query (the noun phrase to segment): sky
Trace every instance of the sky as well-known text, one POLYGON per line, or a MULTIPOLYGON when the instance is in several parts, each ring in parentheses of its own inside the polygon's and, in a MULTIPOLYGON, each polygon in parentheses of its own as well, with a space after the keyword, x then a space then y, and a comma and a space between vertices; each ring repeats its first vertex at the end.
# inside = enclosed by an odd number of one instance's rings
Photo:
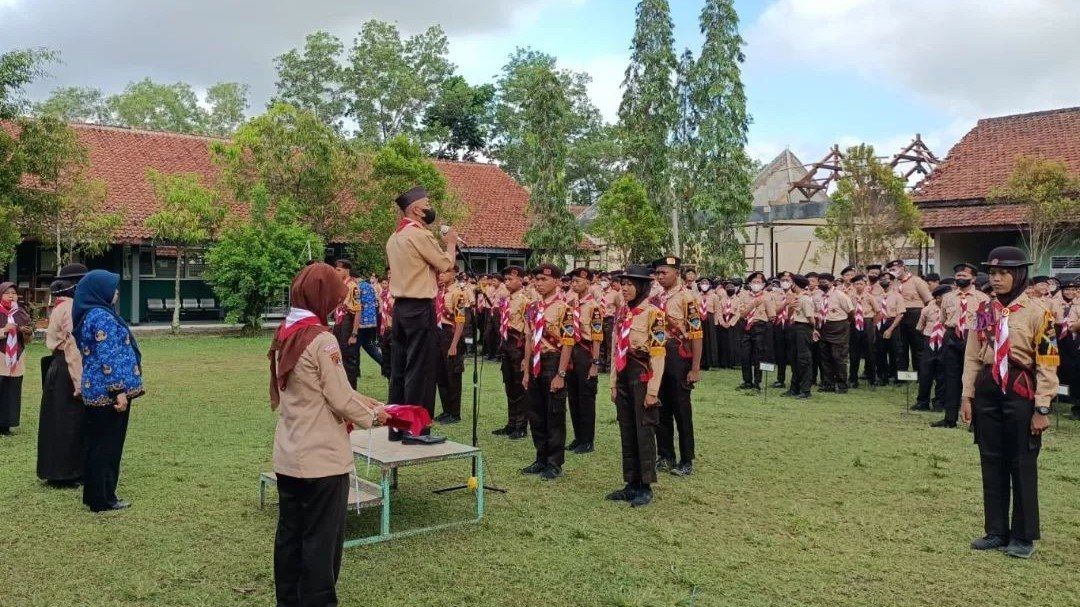
MULTIPOLYGON (((735 0, 746 44, 743 74, 751 116, 748 152, 766 163, 787 146, 806 164, 821 159, 832 144, 873 143, 881 155, 894 154, 918 132, 940 158, 979 118, 1080 105, 1080 53, 1074 49, 1080 34, 1077 0, 735 0)), ((530 46, 558 57, 562 67, 589 72, 593 79, 590 94, 607 119, 615 119, 634 26, 635 0, 186 0, 182 3, 133 0, 0 0, 0 49, 46 46, 61 51, 63 62, 29 91, 38 100, 60 85, 96 86, 109 93, 121 90, 125 83, 147 76, 159 81, 186 81, 200 90, 219 80, 249 83, 256 111, 274 91, 273 57, 302 44, 305 34, 323 28, 350 42, 363 21, 372 18, 394 21, 404 33, 414 33, 439 23, 449 35, 451 60, 471 83, 490 82, 516 46, 530 46)), ((704 0, 670 0, 676 31, 676 52, 699 49, 698 15, 704 0)))

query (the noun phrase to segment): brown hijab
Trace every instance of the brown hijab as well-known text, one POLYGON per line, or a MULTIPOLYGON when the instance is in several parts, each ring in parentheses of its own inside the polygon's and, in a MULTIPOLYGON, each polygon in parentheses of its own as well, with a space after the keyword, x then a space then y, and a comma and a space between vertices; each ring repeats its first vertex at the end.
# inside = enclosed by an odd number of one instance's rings
POLYGON ((347 287, 332 267, 322 262, 309 265, 302 269, 293 282, 290 289, 290 304, 292 309, 301 309, 314 313, 314 319, 302 320, 287 327, 287 320, 283 320, 276 333, 269 352, 271 375, 270 387, 272 408, 276 408, 279 402, 279 391, 285 388, 289 375, 308 346, 319 334, 330 330, 325 321, 344 299, 347 293, 347 287))

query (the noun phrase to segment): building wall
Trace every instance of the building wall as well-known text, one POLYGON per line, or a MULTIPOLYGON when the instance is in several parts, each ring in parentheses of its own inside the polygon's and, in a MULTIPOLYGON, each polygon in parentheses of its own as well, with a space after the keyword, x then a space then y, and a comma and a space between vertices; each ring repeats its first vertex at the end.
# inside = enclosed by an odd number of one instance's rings
MULTIPOLYGON (((985 260, 992 249, 999 246, 1014 246, 1025 247, 1017 230, 997 232, 940 233, 935 235, 936 251, 942 274, 949 274, 956 263, 965 262, 977 264, 985 260)), ((1045 259, 1037 260, 1031 271, 1031 275, 1054 275, 1070 277, 1074 274, 1080 274, 1080 270, 1054 270, 1051 266, 1051 258, 1057 256, 1080 256, 1080 246, 1074 244, 1054 249, 1045 259)))
MULTIPOLYGON (((813 234, 816 226, 825 224, 823 219, 810 219, 794 222, 777 221, 770 226, 763 224, 750 224, 746 226, 745 257, 748 270, 759 270, 771 275, 784 270, 803 274, 812 270, 828 270, 832 262, 831 254, 826 255, 822 250, 822 242, 813 234), (814 261, 815 256, 820 254, 823 259, 819 262, 814 261)), ((837 265, 843 268, 843 260, 837 259, 837 265)))

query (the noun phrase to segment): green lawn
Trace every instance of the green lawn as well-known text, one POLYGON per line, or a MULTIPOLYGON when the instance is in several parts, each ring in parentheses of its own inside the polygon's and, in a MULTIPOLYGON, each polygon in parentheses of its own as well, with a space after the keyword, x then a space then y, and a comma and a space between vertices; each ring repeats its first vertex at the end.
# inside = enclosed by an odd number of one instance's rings
MULTIPOLYGON (((795 402, 770 395, 769 402, 734 391, 736 373, 708 371, 695 396, 699 458, 692 478, 662 477, 652 506, 638 511, 602 500, 606 492, 621 485, 613 407, 601 399, 597 454, 568 456, 565 477, 549 484, 516 471, 531 460, 531 444, 493 438, 489 432, 506 420, 497 367, 488 362, 483 377, 481 434, 492 482, 509 489, 508 495, 491 494, 484 524, 346 551, 339 590, 344 605, 638 606, 705 605, 1078 605, 1080 596, 1080 424, 1065 420, 1046 439, 1041 464, 1043 535, 1036 557, 1027 563, 969 551, 967 544, 982 528, 977 452, 967 431, 929 430, 930 414, 902 414, 903 390, 862 391, 795 402)), ((94 516, 81 506, 79 491, 47 489, 34 477, 41 345, 30 350, 22 425, 15 436, 0 440, 0 606, 272 605, 272 546, 277 508, 257 508, 257 473, 269 469, 275 417, 266 404, 266 339, 200 337, 144 339, 148 395, 134 404, 119 494, 135 504, 126 512, 94 516)), ((468 464, 457 462, 402 471, 400 525, 446 519, 468 509, 472 494, 432 495, 430 489, 464 481, 468 464)), ((382 397, 386 387, 366 358, 362 389, 382 397)), ((354 532, 372 528, 377 512, 368 510, 352 524, 354 532)), ((450 438, 466 442, 469 428, 467 422, 449 428, 450 438)))

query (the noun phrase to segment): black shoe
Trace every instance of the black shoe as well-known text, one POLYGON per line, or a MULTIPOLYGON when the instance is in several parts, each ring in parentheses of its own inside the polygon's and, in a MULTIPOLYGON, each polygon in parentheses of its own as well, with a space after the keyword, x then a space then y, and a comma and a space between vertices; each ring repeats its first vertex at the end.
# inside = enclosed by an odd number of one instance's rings
POLYGON ((449 416, 449 414, 445 412, 436 417, 432 420, 436 422, 441 422, 449 416))
POLYGON ((937 422, 930 424, 930 427, 935 428, 956 428, 957 424, 944 419, 937 422))
POLYGON ((407 433, 403 436, 401 441, 403 445, 435 445, 444 443, 446 441, 446 437, 427 434, 423 434, 419 436, 414 436, 407 433))
POLYGON ((752 389, 753 385, 749 383, 745 382, 736 387, 736 390, 743 390, 752 389))
POLYGON ((505 436, 510 434, 513 432, 509 426, 505 426, 492 431, 492 435, 499 436, 505 436))
POLYGON ((811 397, 810 393, 808 392, 804 392, 795 397, 798 399, 810 399, 811 397))
POLYGON ((775 388, 784 388, 786 387, 785 382, 779 380, 772 383, 770 387, 775 388))
POLYGON ((510 432, 508 436, 510 440, 519 440, 523 439, 527 437, 527 431, 523 429, 517 429, 510 432))
POLYGON ((521 472, 524 474, 541 474, 545 470, 547 466, 542 463, 537 461, 522 469, 521 472))
POLYGON ((548 466, 541 472, 540 476, 542 480, 552 480, 564 476, 561 467, 557 466, 548 466))
POLYGON ((822 386, 818 388, 818 392, 821 393, 835 393, 837 389, 833 386, 822 386))
POLYGON ((628 483, 624 488, 612 492, 606 495, 605 498, 610 501, 631 501, 636 496, 637 488, 633 485, 628 483))
POLYGON ((798 392, 792 391, 793 390, 789 390, 784 392, 780 395, 783 397, 794 397, 798 396, 798 392))
POLYGON ((675 463, 673 459, 670 459, 661 457, 657 460, 656 469, 659 472, 670 472, 674 467, 675 463))
POLYGON ((910 408, 911 411, 929 411, 931 410, 929 405, 924 403, 917 403, 910 408))
POLYGON ((987 535, 971 542, 971 549, 980 551, 1006 549, 1004 548, 1010 544, 1007 537, 996 535, 987 535))
POLYGON ((1005 554, 1011 557, 1026 559, 1031 558, 1035 551, 1035 546, 1033 541, 1022 540, 1016 539, 1012 539, 1004 550, 1005 554))
POLYGON ((644 485, 636 491, 634 496, 630 501, 631 507, 643 507, 647 505, 651 502, 653 496, 650 485, 644 485))
POLYGON ((672 469, 670 473, 676 476, 683 477, 688 476, 692 474, 693 470, 692 462, 687 461, 687 462, 682 463, 672 469))
POLYGON ((848 387, 844 385, 841 385, 836 387, 836 393, 840 394, 844 394, 848 393, 848 387))
POLYGON ((931 412, 940 412, 944 411, 944 406, 940 404, 932 404, 930 408, 931 412))
POLYGON ((388 440, 392 442, 401 442, 403 437, 404 432, 390 428, 388 430, 388 440))
POLYGON ((591 442, 583 442, 573 449, 572 452, 576 454, 585 454, 590 453, 594 451, 594 444, 591 442))
POLYGON ((850 381, 849 384, 850 389, 858 389, 860 385, 858 381, 850 381))
POLYGON ((461 421, 461 417, 456 415, 448 414, 442 417, 444 418, 438 421, 442 425, 450 425, 458 423, 461 421))
MULTIPOLYGON (((867 382, 868 386, 873 387, 877 387, 880 383, 875 380, 868 380, 867 382)), ((854 383, 852 387, 855 387, 854 383)))
POLYGON ((569 443, 566 447, 566 450, 568 450, 572 451, 582 444, 580 440, 575 438, 574 440, 569 443))
POLYGON ((753 392, 761 392, 761 388, 760 384, 755 384, 750 386, 747 390, 753 392))
POLYGON ((0 428, 0 435, 5 436, 10 436, 14 434, 11 431, 9 427, 3 427, 5 428, 0 428))
POLYGON ((112 511, 128 509, 131 505, 128 501, 119 500, 115 502, 102 508, 91 508, 92 511, 96 513, 103 512, 107 512, 112 511))

